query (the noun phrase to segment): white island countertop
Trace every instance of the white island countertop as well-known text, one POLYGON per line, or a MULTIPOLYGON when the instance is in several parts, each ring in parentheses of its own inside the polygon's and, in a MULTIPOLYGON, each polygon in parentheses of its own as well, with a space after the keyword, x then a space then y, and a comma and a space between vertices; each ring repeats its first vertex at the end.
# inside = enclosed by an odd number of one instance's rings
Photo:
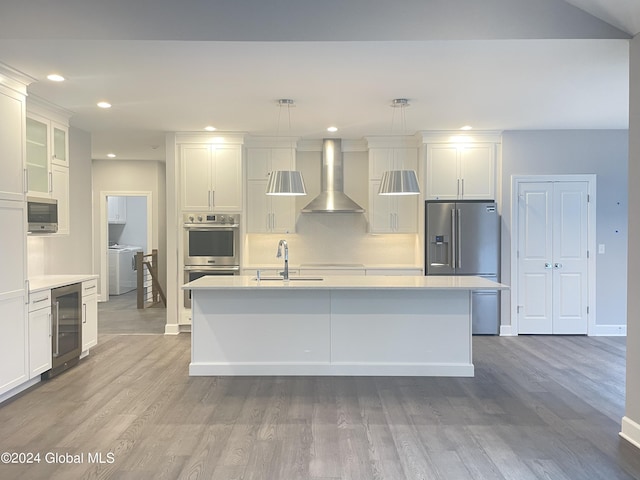
POLYGON ((411 290, 503 290, 510 288, 506 285, 494 282, 485 278, 474 276, 326 276, 318 277, 292 276, 288 282, 274 277, 263 277, 258 281, 255 276, 212 276, 202 277, 183 285, 182 289, 201 290, 246 290, 250 289, 261 290, 287 290, 291 289, 314 290, 411 290))

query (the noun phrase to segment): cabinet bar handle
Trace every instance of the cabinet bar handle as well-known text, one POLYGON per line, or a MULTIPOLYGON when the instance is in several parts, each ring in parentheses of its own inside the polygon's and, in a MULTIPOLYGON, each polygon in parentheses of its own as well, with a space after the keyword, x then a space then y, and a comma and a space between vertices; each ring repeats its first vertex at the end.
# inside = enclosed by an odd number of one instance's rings
POLYGON ((47 296, 48 297, 44 297, 33 301, 32 303, 38 303, 46 301, 50 298, 47 296))
POLYGON ((54 357, 58 357, 59 355, 59 301, 57 301, 56 304, 56 313, 55 317, 56 323, 55 342, 56 346, 55 351, 53 355, 54 357))

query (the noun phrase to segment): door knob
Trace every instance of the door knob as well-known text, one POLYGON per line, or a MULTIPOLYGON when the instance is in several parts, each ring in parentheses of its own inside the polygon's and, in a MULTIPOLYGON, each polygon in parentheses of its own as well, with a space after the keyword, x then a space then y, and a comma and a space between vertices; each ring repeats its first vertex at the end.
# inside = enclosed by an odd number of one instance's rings
POLYGON ((560 268, 562 268, 562 264, 560 263, 555 263, 554 267, 557 269, 560 268))
POLYGON ((552 267, 551 263, 547 263, 549 262, 545 263, 545 269, 551 269, 552 267))

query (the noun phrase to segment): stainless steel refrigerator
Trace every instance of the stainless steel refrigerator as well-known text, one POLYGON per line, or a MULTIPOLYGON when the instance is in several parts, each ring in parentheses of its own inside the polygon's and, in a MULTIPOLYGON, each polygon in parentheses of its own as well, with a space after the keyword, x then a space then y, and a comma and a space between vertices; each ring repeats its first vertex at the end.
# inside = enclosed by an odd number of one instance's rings
MULTIPOLYGON (((425 201, 425 275, 467 275, 480 276, 495 281, 499 281, 500 249, 500 223, 496 203, 492 201, 425 201)), ((499 314, 499 292, 494 290, 472 292, 472 330, 474 334, 498 334, 500 321, 499 314)))

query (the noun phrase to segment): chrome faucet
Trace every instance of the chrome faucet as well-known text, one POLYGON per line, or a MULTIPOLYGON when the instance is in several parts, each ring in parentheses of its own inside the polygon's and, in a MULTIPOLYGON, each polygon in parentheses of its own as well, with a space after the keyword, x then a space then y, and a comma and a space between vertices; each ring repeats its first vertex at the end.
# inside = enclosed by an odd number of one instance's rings
POLYGON ((288 245, 286 240, 281 239, 278 244, 278 248, 276 258, 282 258, 282 246, 284 246, 284 271, 279 274, 283 276, 283 280, 289 280, 288 259, 288 245))

